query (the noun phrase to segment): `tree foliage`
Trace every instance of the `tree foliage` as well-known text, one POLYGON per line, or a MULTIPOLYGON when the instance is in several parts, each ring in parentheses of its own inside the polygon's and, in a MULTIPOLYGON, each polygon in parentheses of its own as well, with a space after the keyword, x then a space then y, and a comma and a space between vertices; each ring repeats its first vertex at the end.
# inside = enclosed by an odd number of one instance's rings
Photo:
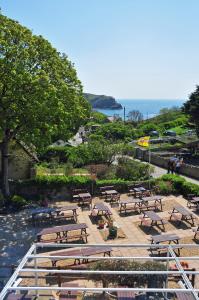
POLYGON ((9 141, 16 137, 24 142, 28 144, 33 144, 40 148, 50 142, 53 135, 62 133, 66 139, 70 137, 89 114, 90 108, 88 103, 84 98, 82 94, 82 87, 72 63, 70 62, 65 54, 60 54, 57 50, 52 47, 50 43, 41 36, 34 36, 32 32, 15 21, 0 14, 0 131, 2 142, 2 169, 4 176, 4 188, 8 178, 7 167, 8 160, 6 160, 9 141))
POLYGON ((194 92, 190 95, 189 99, 184 105, 184 111, 191 116, 192 121, 195 123, 196 127, 196 131, 198 138, 199 136, 199 86, 197 86, 194 92))
POLYGON ((138 123, 142 121, 144 118, 142 113, 138 110, 133 110, 129 112, 128 115, 128 120, 134 122, 134 123, 138 123))

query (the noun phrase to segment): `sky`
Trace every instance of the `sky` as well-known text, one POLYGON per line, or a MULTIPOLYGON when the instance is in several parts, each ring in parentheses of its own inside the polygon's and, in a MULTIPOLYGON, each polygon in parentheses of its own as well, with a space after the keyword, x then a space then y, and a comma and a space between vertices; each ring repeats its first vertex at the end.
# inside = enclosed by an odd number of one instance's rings
POLYGON ((18 21, 32 30, 34 34, 41 35, 48 39, 58 51, 66 53, 74 64, 85 91, 90 93, 110 95, 118 99, 132 98, 137 99, 186 99, 199 83, 199 37, 198 33, 199 23, 198 13, 199 9, 199 0, 193 0, 62 0, 0 0, 0 6, 3 14, 18 21))

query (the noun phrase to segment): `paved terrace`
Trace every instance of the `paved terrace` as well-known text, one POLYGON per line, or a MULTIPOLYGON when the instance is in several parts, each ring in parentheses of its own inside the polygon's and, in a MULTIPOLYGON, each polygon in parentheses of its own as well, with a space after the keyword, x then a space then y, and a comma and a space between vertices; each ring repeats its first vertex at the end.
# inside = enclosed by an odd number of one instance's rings
MULTIPOLYGON (((44 224, 37 224, 36 228, 32 225, 31 218, 31 209, 4 216, 0 216, 0 240, 1 246, 0 267, 13 264, 17 265, 20 261, 36 238, 36 234, 44 227, 44 224)), ((140 227, 140 214, 135 212, 121 216, 118 211, 118 206, 113 206, 111 207, 109 203, 106 203, 112 213, 112 217, 119 230, 119 239, 105 241, 103 237, 105 234, 100 233, 97 225, 90 216, 91 210, 78 208, 78 223, 87 223, 89 236, 88 239, 88 244, 100 244, 104 243, 109 244, 125 244, 149 244, 151 235, 162 233, 161 228, 154 227, 150 232, 147 228, 140 227)), ((196 243, 193 239, 194 234, 190 225, 183 222, 183 224, 178 226, 175 222, 170 222, 165 225, 166 229, 166 233, 175 233, 181 238, 180 243, 196 243)), ((170 196, 163 198, 163 211, 157 213, 165 219, 169 219, 170 215, 169 214, 175 204, 179 204, 186 207, 186 200, 181 196, 170 196)), ((124 256, 133 256, 148 255, 148 251, 145 249, 122 249, 120 254, 124 256)), ((10 276, 10 270, 6 268, 0 268, 0 276, 10 276)), ((199 255, 195 250, 185 250, 182 255, 185 256, 194 255, 199 255)), ((71 203, 63 202, 56 202, 51 204, 53 206, 63 207, 71 203)), ((93 199, 93 204, 99 202, 103 202, 103 200, 97 197, 93 199)), ((199 262, 190 263, 190 267, 199 267, 199 262)), ((196 226, 199 222, 199 217, 194 212, 196 219, 196 226)), ((122 194, 120 199, 125 199, 129 196, 122 194)), ((45 224, 46 227, 55 226, 52 224, 45 224)), ((2 284, 6 282, 0 279, 2 284)), ((196 284, 199 288, 199 283, 196 284)))

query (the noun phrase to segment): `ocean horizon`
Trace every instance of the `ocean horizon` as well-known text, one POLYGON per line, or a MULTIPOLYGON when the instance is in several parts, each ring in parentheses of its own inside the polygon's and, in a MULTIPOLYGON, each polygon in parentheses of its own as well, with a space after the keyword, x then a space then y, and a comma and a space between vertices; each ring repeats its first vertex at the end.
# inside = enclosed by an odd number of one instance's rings
POLYGON ((123 108, 121 109, 93 109, 95 110, 103 113, 108 116, 111 116, 118 115, 123 118, 124 114, 124 106, 125 108, 125 114, 127 118, 129 112, 133 110, 139 110, 143 115, 145 120, 146 119, 151 118, 159 114, 159 111, 163 108, 181 107, 186 100, 184 98, 183 100, 179 99, 116 99, 117 102, 121 104, 123 108))

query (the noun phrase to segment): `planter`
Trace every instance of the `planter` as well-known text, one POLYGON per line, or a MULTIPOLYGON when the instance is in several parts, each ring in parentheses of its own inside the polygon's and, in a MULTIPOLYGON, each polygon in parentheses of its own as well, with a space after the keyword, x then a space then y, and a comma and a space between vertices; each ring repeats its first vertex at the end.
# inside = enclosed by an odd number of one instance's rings
POLYGON ((111 239, 115 239, 117 236, 117 227, 113 226, 114 227, 110 227, 109 230, 109 238, 111 239))

